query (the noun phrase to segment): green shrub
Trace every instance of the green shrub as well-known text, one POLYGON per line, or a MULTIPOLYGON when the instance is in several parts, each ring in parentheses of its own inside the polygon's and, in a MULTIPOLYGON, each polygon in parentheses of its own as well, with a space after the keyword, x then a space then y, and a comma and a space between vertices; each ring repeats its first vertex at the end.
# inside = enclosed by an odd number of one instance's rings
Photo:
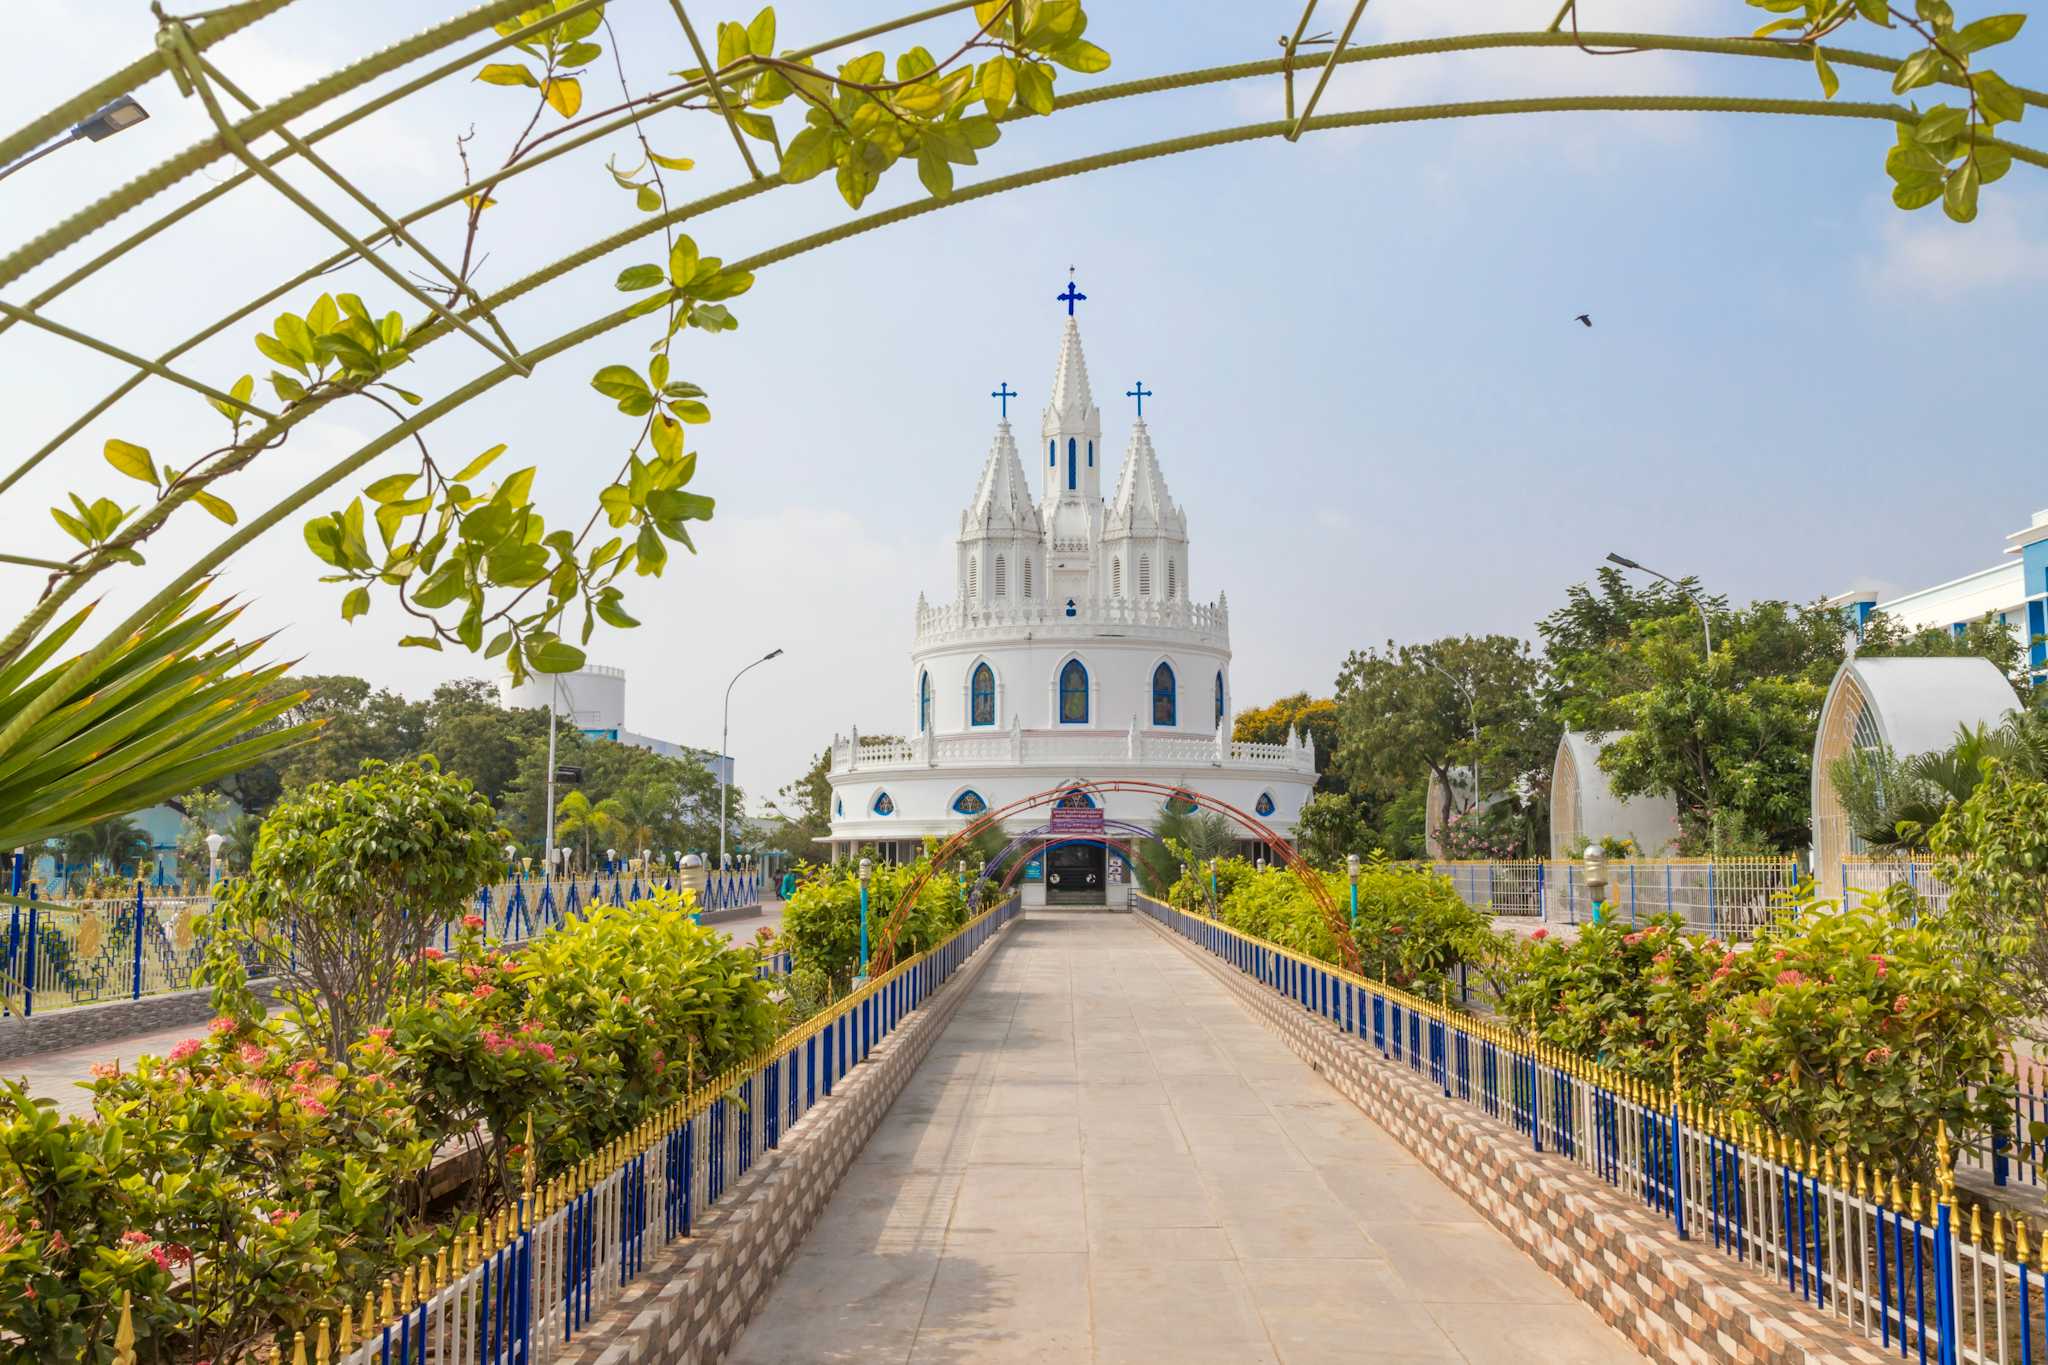
MULTIPOLYGON (((833 995, 845 992, 859 968, 860 896, 857 862, 810 867, 783 909, 782 932, 796 964, 818 970, 833 984, 833 995)), ((887 923, 915 880, 925 875, 925 884, 898 937, 895 956, 897 962, 930 948, 957 930, 969 918, 962 886, 953 871, 933 868, 930 846, 915 862, 896 865, 875 863, 869 887, 868 927, 870 963, 880 950, 887 923)))

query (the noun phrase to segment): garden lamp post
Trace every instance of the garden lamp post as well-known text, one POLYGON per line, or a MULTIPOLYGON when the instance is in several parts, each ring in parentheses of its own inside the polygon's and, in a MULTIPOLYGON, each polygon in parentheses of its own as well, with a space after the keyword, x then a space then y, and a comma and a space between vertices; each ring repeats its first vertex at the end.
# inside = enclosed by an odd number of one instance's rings
POLYGON ((218 870, 219 852, 226 840, 218 831, 212 831, 203 839, 209 854, 209 893, 218 878, 218 870))
POLYGON ((1218 859, 1212 856, 1209 862, 1209 874, 1212 915, 1217 909, 1217 879, 1218 859))
POLYGON ((103 106, 87 118, 72 127, 64 137, 45 146, 0 170, 0 180, 53 152, 80 140, 97 142, 146 120, 149 116, 145 108, 131 97, 123 95, 103 106))
POLYGON ((606 853, 606 861, 604 870, 607 874, 614 872, 618 856, 616 848, 607 848, 606 853))
POLYGON ((517 869, 516 865, 518 856, 516 845, 508 844, 504 849, 507 862, 507 869, 508 877, 516 876, 517 869))
POLYGON ((1603 922, 1603 905, 1608 879, 1608 872, 1605 854, 1598 847, 1588 848, 1585 855, 1583 875, 1591 903, 1592 922, 1597 925, 1603 922))
POLYGON ((726 690, 722 717, 719 773, 720 777, 720 851, 719 866, 721 870, 726 866, 727 838, 727 808, 729 784, 727 777, 730 767, 729 742, 729 721, 730 699, 733 688, 746 672, 781 655, 784 651, 779 647, 741 668, 731 679, 726 690))
POLYGON ((1350 925, 1355 935, 1358 906, 1358 897, 1360 866, 1360 861, 1357 853, 1347 854, 1347 869, 1350 892, 1350 925))
POLYGON ((1710 620, 1706 606, 1694 591, 1683 583, 1664 574, 1611 551, 1606 556, 1606 560, 1621 567, 1643 572, 1672 585, 1689 598, 1701 614, 1706 655, 1710 662, 1712 653, 1710 620))
POLYGON ((873 867, 871 858, 863 857, 860 861, 858 869, 860 908, 859 956, 860 964, 860 979, 864 982, 868 974, 868 929, 869 885, 873 867))

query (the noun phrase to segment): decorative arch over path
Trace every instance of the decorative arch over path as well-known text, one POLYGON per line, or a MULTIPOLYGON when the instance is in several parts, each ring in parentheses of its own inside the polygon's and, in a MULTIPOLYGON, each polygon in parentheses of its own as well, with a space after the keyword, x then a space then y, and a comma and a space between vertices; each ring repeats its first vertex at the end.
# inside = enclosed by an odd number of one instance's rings
POLYGON ((1347 916, 1341 911, 1320 874, 1306 863, 1288 840, 1259 818, 1202 792, 1172 784, 1131 777, 1092 782, 1066 782, 993 809, 969 823, 936 850, 926 867, 912 882, 879 931, 871 970, 881 972, 893 965, 899 933, 935 869, 943 868, 962 848, 989 828, 1000 828, 1004 820, 1036 809, 1050 809, 1058 799, 1077 788, 1097 798, 1113 793, 1137 793, 1161 798, 1182 797, 1205 809, 1225 816, 1267 846, 1273 857, 1294 874, 1322 910, 1339 943, 1345 968, 1356 971, 1360 967, 1347 916))

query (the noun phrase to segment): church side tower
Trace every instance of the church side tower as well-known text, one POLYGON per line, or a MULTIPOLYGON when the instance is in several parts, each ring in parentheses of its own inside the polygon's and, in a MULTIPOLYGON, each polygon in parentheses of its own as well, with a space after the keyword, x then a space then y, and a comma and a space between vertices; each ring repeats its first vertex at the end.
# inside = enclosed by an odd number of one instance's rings
POLYGON ((1048 535, 1049 597, 1057 604, 1069 599, 1085 600, 1102 594, 1092 551, 1100 539, 1104 513, 1100 481, 1100 412, 1094 403, 1071 299, 1050 397, 1042 418, 1044 493, 1039 510, 1048 535))
POLYGON ((1103 595, 1115 599, 1150 604, 1187 601, 1190 596, 1187 523, 1183 510, 1172 500, 1144 421, 1140 417, 1134 424, 1103 534, 1103 595))
POLYGON ((1000 421, 971 504, 963 511, 956 553, 957 601, 971 607, 1007 606, 1040 601, 1046 594, 1045 536, 1040 511, 1031 501, 1028 484, 1009 422, 1000 421))

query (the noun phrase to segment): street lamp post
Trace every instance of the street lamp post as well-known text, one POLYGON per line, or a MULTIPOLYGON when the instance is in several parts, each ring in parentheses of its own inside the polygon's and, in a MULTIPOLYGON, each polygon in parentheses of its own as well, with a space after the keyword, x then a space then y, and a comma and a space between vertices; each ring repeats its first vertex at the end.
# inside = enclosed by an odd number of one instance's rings
POLYGON ((208 888, 210 894, 218 876, 218 866, 219 852, 225 841, 223 836, 217 831, 212 831, 203 839, 209 854, 209 879, 208 888))
POLYGON ((869 884, 873 868, 872 859, 864 857, 860 860, 858 872, 860 903, 860 936, 859 943, 860 979, 864 982, 868 975, 868 928, 869 884))
POLYGON ((1475 746, 1472 767, 1472 808, 1476 813, 1483 796, 1480 762, 1481 733, 1479 724, 1475 689, 1467 682, 1431 660, 1425 660, 1428 666, 1450 680, 1465 696, 1471 711, 1473 737, 1475 746))
POLYGON ((1683 582, 1615 553, 1611 552, 1605 556, 1607 561, 1621 567, 1646 573, 1671 585, 1688 597, 1700 612, 1707 659, 1711 661, 1712 652, 1710 619, 1706 606, 1695 592, 1683 582))
POLYGON ((147 111, 130 96, 123 95, 103 106, 86 119, 73 126, 64 137, 43 147, 0 170, 1 179, 58 150, 79 140, 98 142, 149 118, 147 111))
POLYGON ((780 656, 784 650, 779 647, 740 669, 729 682, 725 695, 722 719, 719 761, 720 787, 720 857, 719 866, 722 870, 726 864, 727 842, 727 806, 729 782, 727 776, 730 764, 729 747, 729 713, 732 690, 741 676, 754 667, 780 656))

